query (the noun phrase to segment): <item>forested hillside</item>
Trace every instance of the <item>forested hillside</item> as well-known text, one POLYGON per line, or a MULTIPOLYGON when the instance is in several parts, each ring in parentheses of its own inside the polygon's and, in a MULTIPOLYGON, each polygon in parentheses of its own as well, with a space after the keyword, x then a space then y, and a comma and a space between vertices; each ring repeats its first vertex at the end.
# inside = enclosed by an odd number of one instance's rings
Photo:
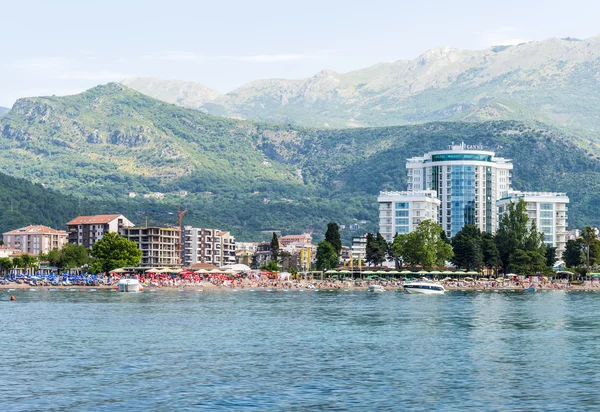
MULTIPOLYGON (((572 199, 570 222, 572 226, 597 225, 600 215, 596 207, 600 202, 600 163, 598 158, 573 143, 573 138, 542 125, 507 121, 473 123, 463 122, 439 122, 422 125, 338 130, 316 130, 284 125, 270 125, 216 117, 158 101, 120 85, 108 84, 75 96, 20 99, 0 122, 0 157, 5 173, 39 183, 75 198, 86 197, 94 204, 116 205, 126 212, 135 214, 149 204, 155 209, 175 210, 178 204, 188 210, 185 223, 231 230, 240 239, 256 238, 262 230, 279 229, 285 233, 302 231, 314 226, 317 238, 329 220, 347 224, 364 221, 361 230, 377 230, 377 193, 381 190, 405 190, 405 159, 435 149, 442 149, 451 143, 481 144, 514 161, 514 187, 518 189, 567 191, 572 199)), ((351 234, 346 230, 342 235, 347 239, 351 234)))

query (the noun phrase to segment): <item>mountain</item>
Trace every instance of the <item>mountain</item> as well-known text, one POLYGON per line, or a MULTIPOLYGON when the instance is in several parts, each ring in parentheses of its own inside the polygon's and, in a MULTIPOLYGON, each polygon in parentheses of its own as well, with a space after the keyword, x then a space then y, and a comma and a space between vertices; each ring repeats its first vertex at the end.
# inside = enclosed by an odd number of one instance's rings
POLYGON ((145 78, 135 77, 123 80, 121 84, 145 94, 166 102, 189 108, 199 108, 204 104, 213 101, 221 96, 221 93, 200 83, 174 80, 168 80, 156 78, 145 78))
MULTIPOLYGON (((184 223, 230 230, 241 240, 257 238, 263 230, 279 229, 286 233, 314 228, 317 239, 329 220, 347 224, 363 221, 361 230, 377 230, 377 193, 381 190, 403 190, 406 184, 405 159, 461 141, 471 144, 483 144, 515 162, 513 177, 515 189, 567 191, 571 197, 570 224, 577 227, 587 223, 598 225, 600 212, 600 161, 598 157, 572 143, 573 137, 543 125, 512 121, 462 122, 437 122, 421 125, 335 130, 264 124, 217 117, 158 101, 119 84, 107 84, 73 96, 18 99, 9 114, 0 121, 0 160, 5 173, 30 180, 71 196, 84 196, 92 202, 122 205, 123 210, 176 210, 178 204, 187 211, 184 223)), ((346 229, 342 234, 347 240, 352 234, 346 229)))
MULTIPOLYGON (((276 123, 294 124, 313 127, 349 127, 415 124, 437 121, 455 121, 518 120, 543 122, 560 128, 565 131, 594 139, 600 130, 600 36, 584 40, 556 38, 510 46, 498 46, 476 51, 451 49, 446 47, 430 50, 413 60, 379 64, 349 73, 339 73, 326 69, 310 78, 296 80, 274 79, 254 81, 215 99, 198 105, 185 105, 217 115, 276 123)), ((145 87, 139 91, 160 99, 160 88, 145 87)))
POLYGON ((0 107, 0 117, 2 117, 7 114, 10 109, 4 107, 0 107))

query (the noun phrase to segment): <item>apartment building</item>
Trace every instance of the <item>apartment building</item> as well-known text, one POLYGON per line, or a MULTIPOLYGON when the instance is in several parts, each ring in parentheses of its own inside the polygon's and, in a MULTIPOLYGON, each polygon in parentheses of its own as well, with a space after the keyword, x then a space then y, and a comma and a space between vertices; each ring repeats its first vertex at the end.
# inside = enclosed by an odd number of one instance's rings
POLYGON ((4 246, 8 248, 18 249, 24 253, 35 255, 39 255, 43 253, 47 253, 54 248, 60 249, 67 241, 68 235, 66 231, 58 230, 42 225, 31 225, 4 233, 3 238, 4 246))
POLYGON ((220 267, 236 263, 236 245, 235 238, 228 232, 219 229, 203 228, 194 228, 190 226, 185 226, 183 234, 183 265, 188 266, 197 263, 208 263, 220 267))
POLYGON ((142 253, 142 259, 140 265, 144 267, 154 267, 177 266, 181 265, 179 250, 181 242, 181 230, 178 228, 152 227, 137 228, 135 227, 123 227, 121 235, 137 244, 142 253))
POLYGON ((87 248, 91 248, 95 242, 101 239, 105 233, 111 232, 120 233, 127 228, 134 227, 134 224, 124 216, 120 214, 111 214, 109 215, 79 216, 67 223, 68 233, 68 242, 74 244, 82 245, 87 248))
POLYGON ((480 145, 449 145, 448 150, 434 151, 427 153, 423 156, 408 159, 406 165, 408 172, 407 182, 409 191, 434 190, 440 202, 440 211, 437 221, 446 232, 447 237, 452 237, 467 224, 473 224, 479 227, 481 231, 494 233, 497 226, 496 217, 496 200, 500 198, 502 193, 511 189, 513 164, 510 160, 495 156, 495 152, 483 150, 480 145))
POLYGON ((547 246, 557 247, 556 254, 558 259, 562 261, 562 255, 566 248, 566 243, 569 238, 569 232, 567 232, 568 209, 569 199, 566 193, 552 192, 536 192, 506 191, 496 203, 498 211, 498 222, 507 210, 507 206, 511 203, 516 203, 519 199, 523 199, 527 204, 527 213, 531 222, 535 222, 538 231, 544 234, 544 241, 547 246))
POLYGON ((414 231, 419 224, 424 220, 429 219, 437 222, 438 220, 440 201, 436 196, 436 192, 432 190, 412 190, 414 191, 381 192, 378 198, 380 218, 379 225, 381 234, 387 242, 392 242, 396 233, 404 234, 414 231))

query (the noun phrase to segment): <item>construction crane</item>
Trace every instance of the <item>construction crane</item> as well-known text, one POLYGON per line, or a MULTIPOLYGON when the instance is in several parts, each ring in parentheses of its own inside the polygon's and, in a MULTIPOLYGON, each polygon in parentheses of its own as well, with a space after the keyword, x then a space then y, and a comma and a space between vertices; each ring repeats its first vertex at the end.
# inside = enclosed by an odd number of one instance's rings
POLYGON ((146 216, 145 227, 148 228, 148 217, 150 213, 164 214, 171 215, 177 215, 177 226, 180 231, 180 236, 179 236, 176 244, 176 248, 178 255, 178 260, 180 265, 182 265, 182 243, 181 238, 183 235, 183 231, 182 220, 184 215, 186 214, 187 210, 182 211, 179 205, 178 206, 177 213, 168 211, 147 209, 138 211, 137 213, 144 213, 146 216))

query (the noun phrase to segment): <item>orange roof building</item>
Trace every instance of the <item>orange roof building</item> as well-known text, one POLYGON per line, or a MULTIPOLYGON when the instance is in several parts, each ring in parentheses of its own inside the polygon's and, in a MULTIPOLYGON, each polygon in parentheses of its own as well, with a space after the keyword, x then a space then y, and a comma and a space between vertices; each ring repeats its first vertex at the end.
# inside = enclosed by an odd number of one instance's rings
POLYGON ((118 233, 122 233, 123 229, 136 226, 122 214, 105 214, 107 215, 83 216, 79 216, 73 219, 66 224, 68 231, 68 242, 74 244, 82 245, 87 248, 91 248, 95 242, 101 239, 105 233, 111 232, 118 233))
POLYGON ((68 234, 66 231, 58 230, 42 225, 32 225, 10 231, 3 234, 3 240, 5 247, 10 248, 19 249, 21 252, 33 255, 38 255, 43 253, 47 253, 54 248, 60 248, 67 242, 68 234))

